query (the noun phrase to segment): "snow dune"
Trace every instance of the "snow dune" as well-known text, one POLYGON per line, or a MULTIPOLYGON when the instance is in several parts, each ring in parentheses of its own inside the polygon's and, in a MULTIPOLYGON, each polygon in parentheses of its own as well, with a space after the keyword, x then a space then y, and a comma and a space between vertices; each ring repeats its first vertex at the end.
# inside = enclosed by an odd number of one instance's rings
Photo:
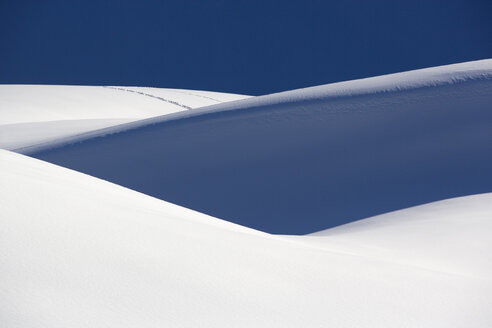
POLYGON ((492 215, 492 193, 455 199, 388 214, 310 236, 300 237, 270 235, 201 214, 80 173, 8 151, 0 150, 0 311, 2 327, 262 327, 487 327, 492 319, 490 308, 492 287, 490 275, 492 215), (441 262, 428 261, 440 256, 447 247, 449 252, 441 262))
POLYGON ((0 147, 17 151, 0 150, 0 327, 433 327, 488 327, 492 321, 492 172, 492 60, 482 60, 254 97, 200 91, 131 87, 28 86, 0 85, 0 147))
POLYGON ((47 143, 92 131, 142 119, 224 102, 246 98, 246 96, 213 92, 186 90, 132 87, 59 86, 42 85, 0 85, 0 148, 13 150, 25 147, 47 143))
POLYGON ((309 88, 235 101, 128 123, 20 150, 35 157, 105 179, 155 197, 230 221, 267 232, 285 234, 304 234, 399 209, 449 198, 492 191, 492 153, 490 149, 492 136, 492 60, 482 60, 309 88))

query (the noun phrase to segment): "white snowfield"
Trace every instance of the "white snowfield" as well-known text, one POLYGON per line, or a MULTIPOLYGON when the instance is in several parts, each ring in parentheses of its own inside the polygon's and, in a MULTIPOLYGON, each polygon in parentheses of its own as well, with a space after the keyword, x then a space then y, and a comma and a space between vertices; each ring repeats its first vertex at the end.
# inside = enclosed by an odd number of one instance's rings
POLYGON ((450 199, 405 209, 358 221, 304 236, 293 236, 292 238, 318 244, 322 247, 332 250, 342 250, 350 249, 355 253, 361 253, 371 257, 414 266, 422 266, 432 270, 481 277, 485 279, 492 277, 492 255, 490 255, 492 230, 492 193, 450 199))
POLYGON ((12 150, 24 147, 51 142, 87 132, 142 119, 224 102, 247 98, 247 96, 214 92, 172 89, 133 87, 58 86, 54 85, 0 85, 0 148, 12 150))
POLYGON ((492 320, 492 144, 492 60, 484 60, 303 89, 241 100, 244 96, 186 90, 122 87, 0 86, 0 147, 18 151, 0 150, 0 327, 380 327, 489 327, 492 320), (392 208, 398 210, 303 236, 270 234, 231 222, 281 231, 301 231, 353 221, 358 215, 392 208), (223 220, 198 212, 201 207, 224 213, 223 220), (406 208, 410 204, 458 195, 469 195, 406 208), (190 204, 189 209, 167 202, 184 199, 190 204))
POLYGON ((167 203, 98 179, 44 162, 6 151, 0 151, 0 209, 2 214, 0 222, 0 316, 3 327, 339 327, 487 327, 492 319, 490 308, 492 291, 491 274, 492 193, 446 201, 370 219, 334 230, 322 237, 307 236, 298 242, 288 237, 270 235, 236 225, 167 203), (439 263, 439 254, 445 254, 445 259, 439 263))

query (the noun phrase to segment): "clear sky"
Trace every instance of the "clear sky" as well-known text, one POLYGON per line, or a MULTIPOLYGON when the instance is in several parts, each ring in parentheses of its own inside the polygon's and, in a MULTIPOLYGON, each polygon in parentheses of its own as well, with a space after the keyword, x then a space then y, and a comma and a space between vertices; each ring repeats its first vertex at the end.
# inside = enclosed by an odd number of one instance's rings
POLYGON ((132 85, 212 90, 256 95, 406 70, 492 57, 492 1, 458 0, 436 1, 432 0, 352 1, 252 1, 229 0, 225 1, 158 1, 136 0, 129 1, 19 0, 0 0, 0 83, 71 84, 98 85, 132 85))

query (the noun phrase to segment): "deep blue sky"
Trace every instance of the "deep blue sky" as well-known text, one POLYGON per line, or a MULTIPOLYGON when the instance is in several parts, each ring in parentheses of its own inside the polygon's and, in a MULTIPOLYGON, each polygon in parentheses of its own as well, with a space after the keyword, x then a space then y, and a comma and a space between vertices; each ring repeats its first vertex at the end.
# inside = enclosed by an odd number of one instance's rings
POLYGON ((394 0, 390 1, 247 1, 145 1, 141 0, 123 1, 47 1, 0 0, 0 83, 86 84, 91 85, 133 85, 198 89, 242 93, 255 95, 412 69, 492 57, 492 1, 457 0, 439 1, 394 0))

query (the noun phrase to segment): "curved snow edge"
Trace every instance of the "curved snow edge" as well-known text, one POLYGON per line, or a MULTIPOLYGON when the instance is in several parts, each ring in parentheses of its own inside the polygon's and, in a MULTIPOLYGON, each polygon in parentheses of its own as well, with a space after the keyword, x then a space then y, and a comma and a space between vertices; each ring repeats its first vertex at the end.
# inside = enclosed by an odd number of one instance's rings
POLYGON ((165 122, 189 119, 214 115, 221 115, 233 112, 246 110, 257 107, 253 110, 268 110, 267 107, 273 105, 290 105, 294 104, 332 101, 344 98, 358 97, 382 93, 386 94, 403 92, 413 90, 485 81, 492 81, 492 59, 487 59, 476 61, 428 68, 374 77, 317 86, 227 102, 220 104, 193 109, 140 120, 89 132, 76 135, 63 139, 22 148, 12 150, 24 154, 32 154, 52 148, 56 148, 90 139, 95 138, 165 122))

